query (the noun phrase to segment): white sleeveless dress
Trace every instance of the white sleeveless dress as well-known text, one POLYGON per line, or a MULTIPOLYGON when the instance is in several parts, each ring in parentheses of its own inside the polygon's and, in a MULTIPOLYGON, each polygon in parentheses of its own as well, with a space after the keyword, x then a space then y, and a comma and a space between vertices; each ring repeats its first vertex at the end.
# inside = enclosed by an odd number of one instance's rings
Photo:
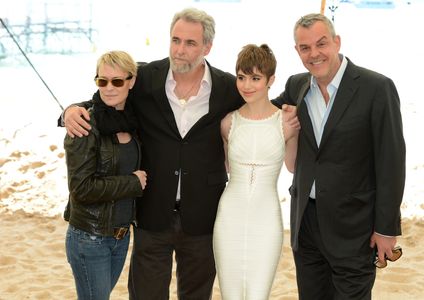
POLYGON ((228 139, 228 156, 230 171, 229 181, 220 200, 213 235, 213 246, 217 272, 222 299, 227 300, 264 300, 268 299, 281 253, 283 240, 283 225, 277 187, 277 181, 283 164, 285 152, 285 145, 282 127, 282 118, 281 111, 279 110, 271 116, 262 120, 254 120, 243 118, 237 110, 232 114, 232 123, 228 139))

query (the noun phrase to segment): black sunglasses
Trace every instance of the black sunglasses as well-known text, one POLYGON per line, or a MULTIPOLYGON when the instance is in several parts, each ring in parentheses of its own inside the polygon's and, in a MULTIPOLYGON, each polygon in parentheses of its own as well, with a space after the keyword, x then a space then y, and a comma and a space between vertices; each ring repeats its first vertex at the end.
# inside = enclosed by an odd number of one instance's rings
POLYGON ((376 257, 374 261, 374 265, 378 268, 385 268, 387 265, 387 261, 389 261, 393 262, 399 259, 402 255, 402 249, 400 246, 396 246, 396 247, 392 249, 392 256, 391 258, 387 257, 387 254, 385 257, 385 261, 380 261, 378 258, 378 252, 376 252, 376 257))
POLYGON ((106 87, 110 81, 114 87, 121 87, 123 86, 125 81, 128 80, 132 79, 133 76, 131 75, 124 79, 120 78, 116 78, 109 80, 104 78, 100 78, 96 76, 94 80, 95 80, 96 85, 99 87, 106 87))

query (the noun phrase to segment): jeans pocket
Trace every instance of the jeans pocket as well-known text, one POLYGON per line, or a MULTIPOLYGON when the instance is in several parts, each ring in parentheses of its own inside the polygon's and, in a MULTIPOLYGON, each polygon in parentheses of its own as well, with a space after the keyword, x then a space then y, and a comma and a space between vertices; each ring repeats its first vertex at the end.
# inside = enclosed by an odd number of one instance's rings
POLYGON ((67 235, 71 236, 76 240, 77 240, 80 245, 86 245, 88 246, 92 244, 93 245, 98 245, 102 243, 105 237, 96 235, 93 234, 77 228, 71 225, 70 225, 68 230, 67 235))
POLYGON ((80 236, 80 243, 85 244, 83 245, 89 246, 91 245, 96 246, 102 244, 104 238, 101 236, 94 235, 90 233, 86 232, 82 232, 84 233, 80 236))

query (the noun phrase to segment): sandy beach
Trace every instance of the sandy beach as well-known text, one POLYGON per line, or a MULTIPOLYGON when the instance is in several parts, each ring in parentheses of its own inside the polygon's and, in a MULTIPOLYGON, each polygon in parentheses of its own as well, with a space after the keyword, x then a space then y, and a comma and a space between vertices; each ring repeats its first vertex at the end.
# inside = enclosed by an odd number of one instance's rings
MULTIPOLYGON (((0 300, 21 299, 76 299, 74 284, 72 274, 66 259, 64 248, 64 237, 67 225, 60 216, 48 217, 37 214, 28 214, 21 211, 0 214, 0 230, 3 241, 0 245, 0 300)), ((398 299, 410 299, 419 300, 424 298, 424 255, 422 251, 424 244, 423 239, 416 239, 424 233, 424 225, 422 220, 403 220, 404 235, 399 240, 399 244, 403 246, 404 256, 398 261, 390 264, 386 269, 378 270, 377 277, 373 294, 375 299, 393 300, 398 299)), ((294 264, 289 246, 285 243, 270 299, 297 300, 297 293, 294 264)), ((128 299, 127 284, 129 260, 128 255, 125 268, 116 287, 113 292, 111 299, 128 299)), ((171 299, 176 299, 175 272, 171 287, 171 299)), ((213 300, 220 300, 219 287, 215 282, 213 300)), ((285 231, 285 241, 288 242, 289 232, 285 231)))

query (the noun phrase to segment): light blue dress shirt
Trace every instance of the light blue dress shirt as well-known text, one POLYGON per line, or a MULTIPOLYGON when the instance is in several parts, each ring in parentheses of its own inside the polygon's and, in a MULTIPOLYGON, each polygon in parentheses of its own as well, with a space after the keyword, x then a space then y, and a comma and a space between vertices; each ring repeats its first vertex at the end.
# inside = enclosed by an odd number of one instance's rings
MULTIPOLYGON (((327 91, 329 95, 329 99, 328 103, 326 103, 317 83, 316 78, 312 76, 310 84, 310 88, 304 99, 307 106, 308 111, 312 124, 317 145, 319 147, 324 129, 329 115, 331 111, 337 92, 339 86, 347 66, 347 59, 342 55, 339 56, 342 61, 340 67, 338 71, 333 79, 327 87, 327 91)), ((310 193, 310 197, 314 199, 316 198, 315 181, 314 182, 310 193)))

